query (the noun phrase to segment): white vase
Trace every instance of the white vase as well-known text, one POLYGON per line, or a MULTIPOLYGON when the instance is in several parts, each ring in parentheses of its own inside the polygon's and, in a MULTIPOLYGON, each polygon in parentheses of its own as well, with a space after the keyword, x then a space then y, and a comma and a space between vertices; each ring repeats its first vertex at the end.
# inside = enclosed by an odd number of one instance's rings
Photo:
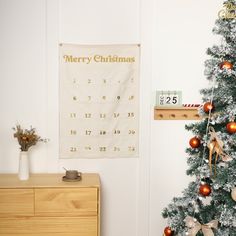
POLYGON ((21 180, 27 180, 29 177, 29 165, 28 152, 26 151, 21 151, 19 157, 19 163, 18 178, 21 180))

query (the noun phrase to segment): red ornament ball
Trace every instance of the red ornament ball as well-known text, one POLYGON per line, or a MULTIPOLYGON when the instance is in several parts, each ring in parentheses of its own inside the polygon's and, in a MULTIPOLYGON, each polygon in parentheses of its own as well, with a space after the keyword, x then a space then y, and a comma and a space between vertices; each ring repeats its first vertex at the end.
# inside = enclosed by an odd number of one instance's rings
POLYGON ((200 146, 201 142, 201 141, 198 137, 194 137, 190 139, 189 142, 189 143, 192 148, 198 148, 200 146))
POLYGON ((214 110, 214 106, 212 102, 207 102, 203 105, 203 109, 205 113, 209 113, 209 112, 214 110))
POLYGON ((169 226, 167 226, 164 230, 164 236, 173 236, 174 234, 174 230, 173 232, 169 226))
POLYGON ((211 193, 211 186, 207 184, 202 184, 201 186, 200 184, 199 190, 199 194, 201 194, 203 196, 209 196, 211 193))
POLYGON ((223 61, 220 65, 220 69, 233 69, 233 64, 231 62, 227 61, 223 61))
POLYGON ((236 133, 236 122, 229 122, 226 126, 226 131, 227 129, 228 133, 232 134, 236 133))

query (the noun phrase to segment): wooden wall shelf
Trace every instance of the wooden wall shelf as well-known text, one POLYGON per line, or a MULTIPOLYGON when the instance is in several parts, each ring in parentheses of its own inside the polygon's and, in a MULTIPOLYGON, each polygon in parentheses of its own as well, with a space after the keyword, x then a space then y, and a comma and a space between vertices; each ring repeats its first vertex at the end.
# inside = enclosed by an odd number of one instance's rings
POLYGON ((157 120, 199 120, 201 119, 198 113, 198 108, 196 107, 156 107, 158 106, 154 107, 154 119, 157 120))

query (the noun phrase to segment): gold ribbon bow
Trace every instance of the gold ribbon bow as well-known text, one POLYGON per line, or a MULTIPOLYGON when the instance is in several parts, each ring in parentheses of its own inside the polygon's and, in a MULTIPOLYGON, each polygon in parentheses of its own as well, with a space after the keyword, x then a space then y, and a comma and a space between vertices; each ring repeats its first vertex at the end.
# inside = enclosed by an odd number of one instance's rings
POLYGON ((186 226, 189 228, 188 233, 189 236, 195 236, 201 229, 204 236, 214 236, 214 234, 212 230, 212 228, 217 229, 218 225, 218 220, 213 220, 206 224, 202 225, 195 219, 193 217, 187 216, 185 219, 186 226))
POLYGON ((215 162, 215 166, 219 156, 221 156, 222 160, 225 162, 232 160, 232 158, 227 155, 223 150, 223 145, 224 145, 222 140, 218 137, 213 127, 209 127, 210 133, 209 131, 210 137, 210 139, 207 146, 209 149, 209 161, 210 173, 212 173, 212 156, 215 152, 216 153, 215 162))

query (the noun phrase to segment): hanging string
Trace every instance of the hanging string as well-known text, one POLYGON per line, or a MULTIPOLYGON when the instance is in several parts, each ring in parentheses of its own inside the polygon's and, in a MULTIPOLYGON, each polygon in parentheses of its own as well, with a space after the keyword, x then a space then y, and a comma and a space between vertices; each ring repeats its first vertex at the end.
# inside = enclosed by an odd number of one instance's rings
MULTIPOLYGON (((205 155, 207 146, 207 142, 209 130, 211 119, 212 109, 210 109, 208 114, 208 118, 206 119, 208 119, 206 128, 206 132, 205 136, 206 138, 205 142, 206 140, 206 145, 204 145, 203 154, 201 162, 201 167, 203 163, 203 162, 205 159, 205 155)), ((211 92, 210 100, 210 104, 213 104, 214 93, 215 87, 215 83, 216 81, 214 76, 212 83, 213 83, 213 84, 211 92)), ((193 204, 194 210, 193 215, 194 219, 196 216, 196 212, 197 214, 196 210, 197 206, 196 205, 195 206, 196 202, 195 200, 193 204)))
MULTIPOLYGON (((207 125, 206 128, 206 133, 205 135, 207 141, 207 136, 208 136, 210 123, 211 119, 212 109, 209 110, 207 125)), ((212 81, 213 84, 211 93, 210 102, 211 106, 213 103, 214 94, 215 84, 215 76, 213 79, 213 83, 212 81)), ((202 166, 202 164, 205 159, 204 159, 206 151, 207 146, 207 142, 206 141, 206 145, 204 145, 203 156, 201 164, 202 166)))

